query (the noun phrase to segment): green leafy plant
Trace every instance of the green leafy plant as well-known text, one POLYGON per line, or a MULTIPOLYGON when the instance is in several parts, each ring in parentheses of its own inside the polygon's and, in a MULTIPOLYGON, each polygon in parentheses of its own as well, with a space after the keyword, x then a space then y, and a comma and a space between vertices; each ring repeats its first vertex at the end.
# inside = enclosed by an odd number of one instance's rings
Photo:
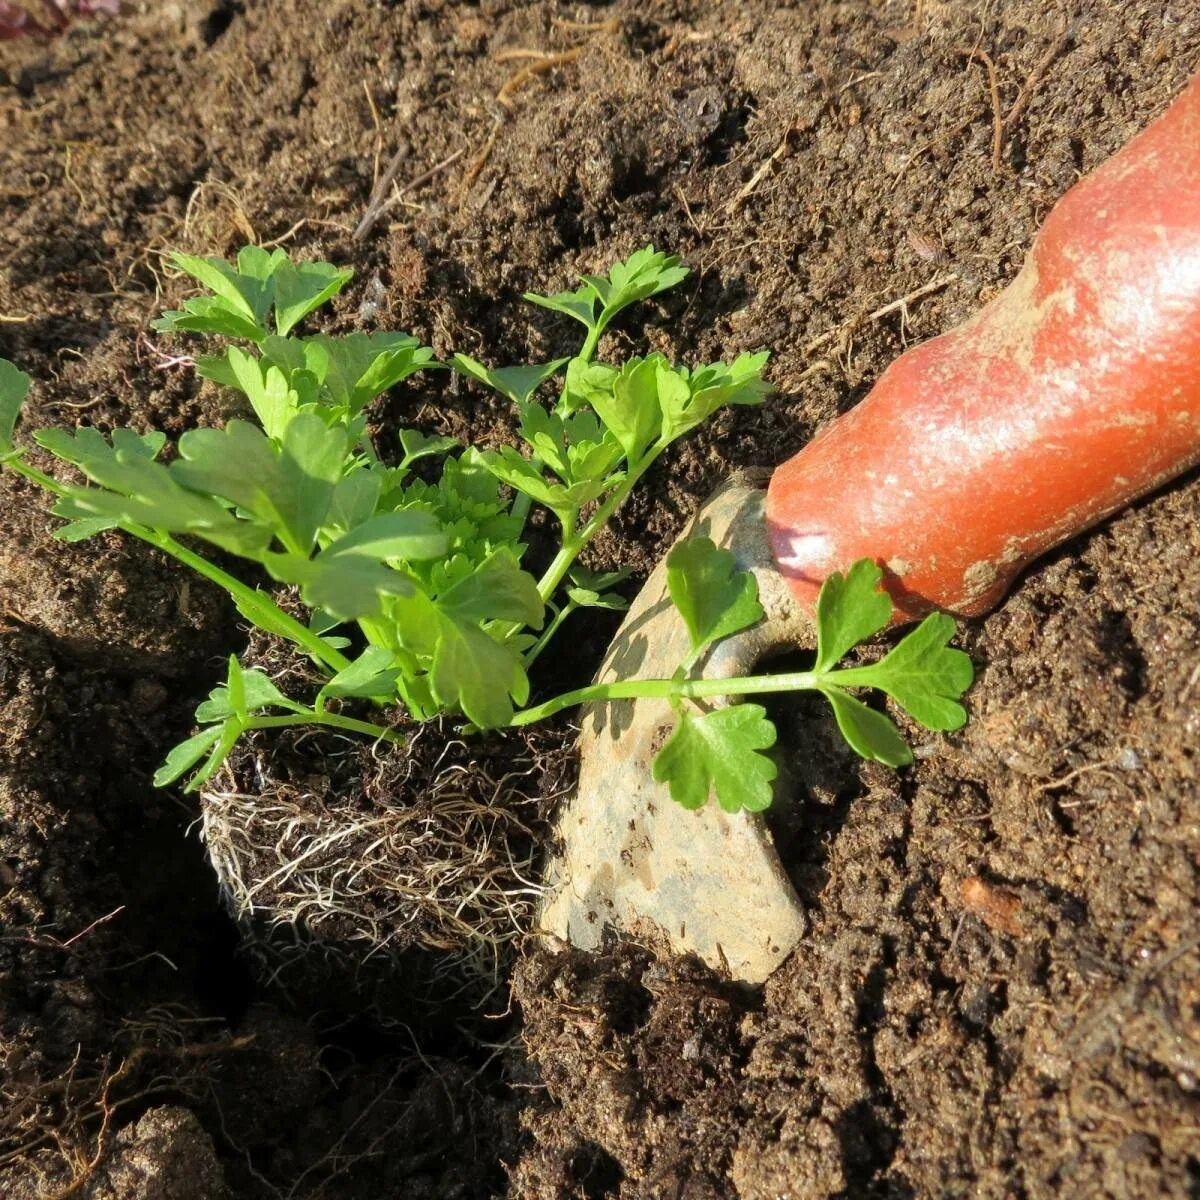
POLYGON ((957 698, 970 682, 970 660, 945 646, 954 623, 933 616, 872 667, 835 668, 844 653, 886 625, 891 606, 870 563, 830 580, 820 596, 817 659, 811 672, 719 682, 688 676, 715 642, 761 619, 753 577, 734 570, 731 557, 702 538, 679 545, 668 560, 670 590, 690 633, 692 651, 673 678, 594 685, 530 708, 529 669, 571 615, 583 609, 625 607, 615 588, 625 573, 589 574, 577 560, 665 449, 726 406, 760 404, 771 388, 762 378, 766 352, 689 369, 654 353, 613 365, 593 360, 601 335, 621 310, 676 285, 688 275, 677 258, 647 247, 571 292, 526 299, 579 321, 587 331, 579 353, 543 364, 493 368, 460 353, 445 365, 405 332, 299 335, 299 323, 343 289, 352 274, 325 263, 294 263, 282 252, 246 247, 234 262, 176 254, 172 262, 208 290, 156 322, 159 331, 233 339, 221 352, 196 359, 200 374, 238 393, 254 417, 185 433, 168 462, 158 432, 37 429, 34 441, 87 478, 84 486, 54 479, 30 463, 12 437, 30 382, 12 364, 0 359, 0 462, 55 494, 60 537, 73 542, 115 527, 155 545, 225 589, 244 618, 307 654, 325 679, 309 705, 285 697, 266 675, 230 659, 226 679, 196 711, 199 732, 171 751, 155 782, 203 785, 247 730, 315 723, 399 741, 391 728, 342 713, 344 700, 403 706, 418 721, 446 714, 477 730, 525 725, 576 703, 642 696, 669 696, 679 721, 653 768, 677 801, 693 809, 714 793, 726 809, 761 809, 770 801, 772 727, 760 705, 699 709, 706 699, 805 688, 828 696, 846 740, 861 754, 898 766, 910 756, 892 721, 849 694, 847 688, 878 687, 929 728, 954 728, 966 718, 957 698), (481 450, 408 428, 378 442, 368 436, 366 409, 377 396, 416 373, 446 365, 512 401, 523 446, 481 450), (277 582, 295 586, 310 613, 306 623, 284 611, 265 588, 249 586, 192 547, 199 542, 248 560, 277 582), (558 527, 557 549, 539 573, 526 567, 525 524, 534 503, 549 511, 558 527), (557 394, 538 398, 553 380, 557 394))

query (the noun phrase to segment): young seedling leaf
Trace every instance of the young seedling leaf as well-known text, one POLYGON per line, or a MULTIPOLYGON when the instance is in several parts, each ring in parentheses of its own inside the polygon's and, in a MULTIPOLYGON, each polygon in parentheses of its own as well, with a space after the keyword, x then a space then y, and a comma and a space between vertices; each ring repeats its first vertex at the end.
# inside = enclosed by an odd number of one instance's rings
POLYGON ((830 670, 852 648, 882 630, 890 621, 893 607, 891 597, 879 588, 883 572, 874 562, 864 559, 856 562, 845 576, 835 572, 824 581, 818 596, 816 613, 818 650, 813 670, 818 673, 830 670))
POLYGON ((496 368, 490 368, 466 354, 454 354, 451 359, 451 365, 456 369, 510 399, 519 407, 528 403, 538 387, 570 360, 566 357, 542 364, 496 368))
POLYGON ((531 292, 523 293, 523 298, 534 304, 569 316, 585 325, 590 331, 596 327, 595 311, 596 297, 594 291, 585 286, 572 292, 562 292, 547 296, 531 292))
POLYGON ((594 590, 577 587, 567 587, 566 593, 570 601, 578 608, 597 608, 612 611, 625 611, 629 606, 629 602, 623 597, 614 593, 601 593, 594 590))
POLYGON ((677 256, 655 250, 651 244, 610 267, 607 281, 585 276, 586 283, 592 287, 603 303, 606 317, 610 317, 623 308, 637 301, 649 298, 680 283, 689 273, 677 256))
POLYGON ((396 656, 391 650, 380 646, 368 646, 358 658, 328 681, 321 690, 320 697, 362 698, 385 702, 394 698, 399 672, 395 664, 396 656))
POLYGON ((153 782, 156 787, 165 787, 179 779, 207 754, 221 737, 222 732, 221 725, 206 727, 177 745, 169 752, 166 759, 153 776, 153 782))
POLYGON ((445 619, 441 625, 431 676, 432 692, 440 704, 463 712, 474 725, 481 729, 501 728, 512 720, 514 700, 523 704, 528 697, 528 683, 518 654, 512 647, 499 644, 476 626, 445 619))
POLYGON ((275 322, 279 336, 286 336, 301 319, 339 293, 353 276, 353 270, 340 270, 326 262, 310 262, 294 264, 285 259, 274 270, 275 296, 275 322))
POLYGON ((653 765, 654 780, 667 783, 673 800, 688 809, 700 809, 714 791, 721 807, 732 814, 743 810, 755 812, 768 808, 772 799, 772 784, 777 772, 774 762, 764 752, 775 743, 776 731, 762 707, 748 702, 706 712, 686 710, 681 714, 675 731, 656 756, 653 765))
POLYGON ((687 627, 693 653, 712 643, 757 623, 764 614, 758 600, 757 583, 752 573, 738 569, 733 554, 717 547, 708 537, 693 537, 676 545, 667 557, 667 575, 670 594, 687 627))
POLYGON ((399 430, 399 440, 403 453, 403 457, 399 465, 402 470, 407 470, 413 462, 425 457, 445 455, 457 448, 460 444, 456 438, 446 436, 426 435, 414 429, 405 429, 399 430))
POLYGON ((912 761, 912 754, 897 728, 888 716, 870 708, 866 704, 836 687, 824 687, 820 689, 830 702, 843 737, 855 752, 865 759, 877 761, 894 768, 909 765, 912 761))
POLYGON ((971 685, 974 673, 970 656, 947 645, 957 629, 954 620, 943 612, 928 615, 919 626, 905 637, 879 662, 860 670, 863 675, 869 674, 871 685, 885 692, 922 725, 932 730, 941 731, 958 729, 965 723, 967 714, 959 699, 971 685))
POLYGON ((17 419, 30 388, 30 377, 20 370, 9 360, 0 358, 0 459, 13 450, 13 437, 17 419))
POLYGON ((228 701, 233 714, 243 724, 247 721, 249 716, 246 703, 246 688, 242 668, 236 656, 231 654, 228 661, 227 688, 228 701))
POLYGON ((231 716, 237 716, 244 721, 250 714, 269 707, 280 707, 295 711, 304 711, 303 707, 286 698, 267 675, 259 669, 240 670, 242 693, 240 707, 231 686, 234 670, 231 663, 229 676, 226 682, 215 687, 210 693, 208 698, 197 707, 195 717, 199 723, 206 724, 222 721, 231 716))
POLYGON ((195 792, 216 773, 234 747, 243 730, 243 724, 235 717, 230 717, 219 727, 219 738, 200 767, 187 783, 184 790, 188 793, 195 792))

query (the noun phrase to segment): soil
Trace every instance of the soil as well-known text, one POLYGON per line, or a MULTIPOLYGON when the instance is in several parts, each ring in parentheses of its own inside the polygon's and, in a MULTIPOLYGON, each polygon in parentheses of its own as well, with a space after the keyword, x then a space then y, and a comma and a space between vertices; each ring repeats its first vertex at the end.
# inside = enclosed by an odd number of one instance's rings
MULTIPOLYGON (((899 775, 855 762, 816 705, 779 709, 798 792, 778 816, 782 855, 811 916, 811 933, 765 988, 753 992, 629 944, 592 957, 525 944, 510 962, 515 1002, 472 994, 405 1006, 412 951, 366 967, 351 953, 280 975, 226 912, 195 832, 196 802, 152 787, 149 777, 244 634, 222 598, 154 552, 110 534, 73 548, 54 541, 44 498, 7 474, 0 483, 0 1193, 16 1198, 402 1197, 642 1198, 1200 1196, 1200 479, 1193 473, 1031 569, 998 610, 961 633, 980 671, 962 734, 921 739, 916 766, 899 775)), ((612 356, 647 344, 689 361, 771 346, 778 395, 760 410, 737 410, 668 455, 594 552, 594 566, 647 568, 731 467, 776 463, 858 399, 903 346, 955 326, 1013 276, 1037 226, 1062 191, 1159 113, 1200 63, 1200 11, 1192 0, 870 3, 866 0, 602 3, 202 1, 133 5, 120 22, 79 24, 55 43, 6 42, 0 54, 0 349, 37 379, 28 421, 182 430, 228 417, 228 401, 146 336, 148 320, 186 294, 161 259, 166 248, 227 255, 251 237, 356 268, 357 280, 335 305, 330 328, 399 328, 493 362, 541 361, 571 348, 563 321, 519 303, 521 290, 558 288, 649 241, 682 254, 695 270, 684 286, 619 324, 602 350, 612 356), (397 153, 404 192, 364 238, 352 237, 378 174, 397 153), (504 51, 575 49, 579 56, 497 94, 531 60, 504 51), (971 48, 988 52, 1005 121, 997 166, 988 70, 971 48)), ((375 416, 498 445, 513 433, 508 409, 442 375, 381 404, 375 416)), ((613 626, 599 621, 556 668, 562 682, 585 678, 613 626)), ((491 743, 462 750, 462 766, 507 753, 491 743)))

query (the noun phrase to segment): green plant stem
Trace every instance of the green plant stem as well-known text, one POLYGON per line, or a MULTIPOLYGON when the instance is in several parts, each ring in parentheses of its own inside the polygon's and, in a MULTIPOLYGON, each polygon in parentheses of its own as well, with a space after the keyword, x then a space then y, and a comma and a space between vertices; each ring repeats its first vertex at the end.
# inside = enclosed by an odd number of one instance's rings
POLYGON ((608 684, 595 684, 563 694, 544 703, 515 713, 510 725, 514 727, 532 724, 549 717, 567 708, 586 703, 628 699, 658 698, 671 699, 699 699, 723 696, 806 690, 820 690, 826 684, 842 684, 851 671, 841 672, 797 672, 774 675, 723 679, 699 679, 693 680, 665 679, 620 681, 608 684))
POLYGON ((670 442, 661 441, 652 447, 622 483, 618 485, 580 530, 568 529, 565 524, 562 545, 537 585, 543 602, 549 600, 579 555, 603 528, 623 503, 644 474, 670 442))
MULTIPOLYGON (((227 592, 239 605, 244 615, 268 628, 268 621, 281 630, 286 630, 286 636, 334 674, 351 664, 347 658, 257 590, 246 585, 202 556, 188 549, 165 532, 129 522, 118 522, 117 528, 158 548, 203 576, 227 592), (255 612, 267 614, 261 623, 254 616, 255 612)), ((59 498, 67 497, 70 490, 50 476, 18 458, 4 463, 5 467, 15 471, 59 498)))
POLYGON ((547 646, 567 617, 580 606, 569 600, 558 612, 544 630, 538 640, 526 653, 523 660, 523 665, 527 670, 547 646))
POLYGON ((322 725, 357 733, 396 744, 404 744, 405 738, 394 731, 372 723, 328 712, 307 711, 300 714, 285 716, 269 716, 252 718, 246 722, 243 728, 247 730, 291 727, 307 725, 322 725))
MULTIPOLYGON (((519 493, 514 500, 510 514, 520 522, 519 531, 523 530, 532 506, 532 497, 525 493, 519 493)), ((577 357, 586 363, 590 361, 602 332, 602 327, 598 325, 590 328, 589 332, 577 357)), ((534 454, 530 460, 530 465, 539 471, 544 465, 543 459, 534 454)))

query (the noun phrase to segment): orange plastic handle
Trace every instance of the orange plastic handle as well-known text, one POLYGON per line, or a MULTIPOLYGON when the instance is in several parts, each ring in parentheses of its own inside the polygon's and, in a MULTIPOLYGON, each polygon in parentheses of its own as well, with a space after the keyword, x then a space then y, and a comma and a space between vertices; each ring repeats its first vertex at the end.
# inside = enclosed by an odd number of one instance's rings
POLYGON ((1200 461, 1200 80, 1197 75, 1165 114, 1066 194, 1048 217, 1016 279, 968 323, 909 351, 892 364, 861 403, 827 427, 773 475, 767 498, 768 533, 777 562, 801 602, 811 607, 822 579, 866 556, 880 562, 901 621, 936 607, 969 617, 994 606, 1020 570, 1034 558, 1200 461))

